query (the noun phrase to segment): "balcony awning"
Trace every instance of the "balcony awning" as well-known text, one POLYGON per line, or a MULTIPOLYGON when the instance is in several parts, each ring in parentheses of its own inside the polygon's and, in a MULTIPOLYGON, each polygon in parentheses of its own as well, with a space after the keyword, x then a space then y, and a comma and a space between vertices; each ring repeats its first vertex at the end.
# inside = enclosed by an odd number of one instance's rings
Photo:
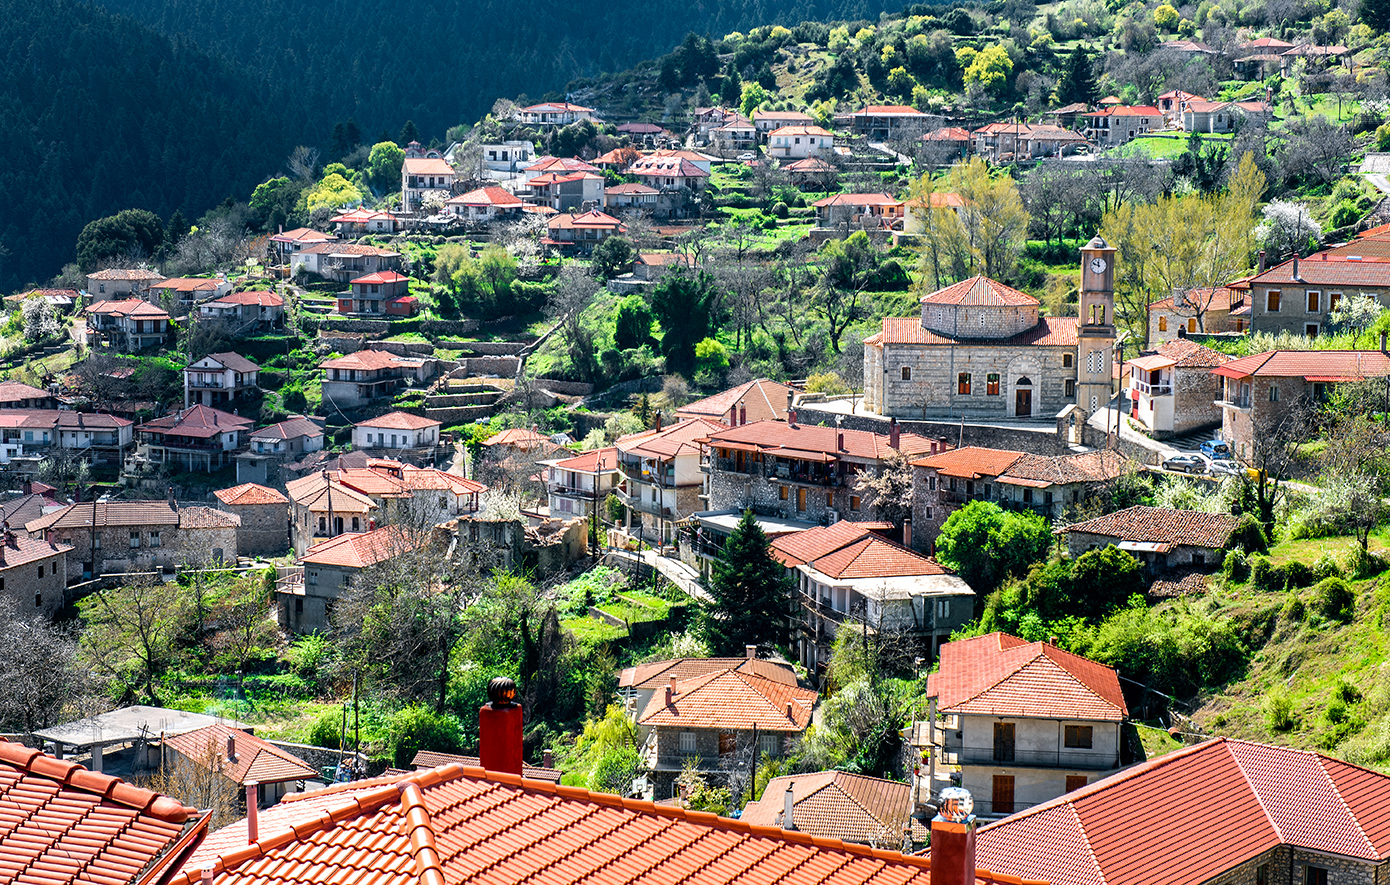
POLYGON ((1046 488, 1056 484, 1049 481, 1031 479, 1002 475, 996 478, 997 483, 1024 487, 1037 488, 1046 488))
POLYGON ((1235 379, 1250 377, 1251 373, 1236 369, 1232 369, 1225 365, 1211 369, 1211 374, 1224 377, 1235 379))
POLYGON ((761 451, 760 447, 755 444, 748 443, 734 442, 715 441, 710 443, 712 448, 757 453, 761 451))
POLYGON ((1177 360, 1158 354, 1150 354, 1127 361, 1129 366, 1146 371, 1153 371, 1176 366, 1177 360))
POLYGON ((779 457, 823 463, 837 460, 836 456, 824 452, 787 448, 771 449, 771 453, 779 457))

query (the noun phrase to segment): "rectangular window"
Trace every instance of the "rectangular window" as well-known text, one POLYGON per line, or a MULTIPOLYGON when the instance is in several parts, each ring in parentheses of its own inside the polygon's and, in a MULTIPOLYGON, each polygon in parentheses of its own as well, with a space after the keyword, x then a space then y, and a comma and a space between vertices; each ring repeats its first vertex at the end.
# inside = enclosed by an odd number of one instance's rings
POLYGON ((950 615, 950 599, 941 599, 936 601, 935 608, 935 617, 939 620, 947 619, 950 615))
POLYGON ((1338 292, 1329 293, 1328 302, 1328 308, 1329 312, 1336 310, 1340 301, 1342 293, 1338 292))
POLYGON ((850 511, 856 513, 860 511, 861 503, 861 497, 852 495, 850 498, 850 511))
POLYGON ((928 489, 933 492, 937 490, 937 476, 931 476, 928 480, 928 489))
POLYGON ((1093 726, 1067 725, 1064 728, 1064 746, 1068 748, 1092 748, 1093 742, 1093 726))
POLYGON ((41 592, 36 591, 34 599, 34 603, 36 608, 42 608, 42 596, 41 592))
POLYGON ((37 575, 40 580, 44 577, 44 565, 39 565, 38 568, 38 573, 37 575))
POLYGON ((310 571, 307 573, 306 582, 307 584, 313 586, 318 584, 318 573, 315 571, 310 571))
POLYGON ((694 732, 685 731, 680 733, 679 738, 679 749, 682 754, 695 754, 697 750, 696 736, 694 732))
POLYGON ((1087 785, 1087 777, 1084 775, 1067 775, 1065 781, 1065 788, 1066 792, 1071 792, 1087 785))
POLYGON ((788 500, 788 487, 784 485, 778 488, 779 499, 783 501, 788 500))
POLYGON ((776 735, 759 735, 759 751, 765 756, 775 757, 781 755, 782 743, 780 736, 776 735))
POLYGON ((901 380, 906 381, 911 381, 911 367, 907 366, 903 366, 901 369, 901 380))
POLYGON ((1281 292, 1278 290, 1270 290, 1266 296, 1267 301, 1266 308, 1266 312, 1271 313, 1280 312, 1281 298, 1281 292))
POLYGON ((129 545, 132 550, 140 547, 140 533, 137 531, 131 531, 129 534, 129 545))
POLYGON ((1029 504, 1033 503, 1033 490, 1030 488, 1024 488, 1022 494, 1022 499, 1025 504, 1029 504))
POLYGON ((1257 867, 1255 881, 1255 885, 1270 885, 1269 878, 1269 864, 1262 864, 1257 867))
POLYGON ((990 396, 998 396, 1000 393, 1000 376, 996 373, 991 373, 987 375, 987 385, 986 394, 990 396))
POLYGON ((1064 383, 1064 395, 1068 398, 1073 398, 1075 395, 1075 381, 1071 379, 1067 379, 1064 383))
POLYGON ((994 814, 1012 814, 1014 810, 1014 775, 993 775, 991 811, 994 814))
POLYGON ((1269 400, 1271 403, 1279 401, 1279 393, 1277 385, 1272 384, 1269 388, 1269 400))
POLYGON ((958 395, 969 395, 971 391, 971 377, 970 373, 958 373, 958 395))
POLYGON ((994 737, 993 759, 997 762, 1013 762, 1015 757, 1015 723, 996 722, 993 727, 994 737))
POLYGON ((1315 291, 1309 291, 1306 293, 1307 301, 1307 313, 1318 313, 1320 310, 1320 293, 1315 291))
POLYGON ((1328 885, 1328 869, 1309 865, 1305 867, 1304 885, 1328 885))
POLYGON ((156 530, 151 530, 149 534, 149 547, 160 547, 162 542, 161 541, 160 531, 156 530))

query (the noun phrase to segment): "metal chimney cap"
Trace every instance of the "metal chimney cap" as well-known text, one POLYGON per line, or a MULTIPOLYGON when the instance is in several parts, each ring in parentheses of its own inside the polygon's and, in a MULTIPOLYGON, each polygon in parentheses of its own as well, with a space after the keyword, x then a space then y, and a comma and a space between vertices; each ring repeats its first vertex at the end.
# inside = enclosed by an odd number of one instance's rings
POLYGON ((936 818, 947 822, 964 823, 973 818, 973 798, 969 791, 961 787, 952 786, 942 789, 939 795, 941 806, 936 818))

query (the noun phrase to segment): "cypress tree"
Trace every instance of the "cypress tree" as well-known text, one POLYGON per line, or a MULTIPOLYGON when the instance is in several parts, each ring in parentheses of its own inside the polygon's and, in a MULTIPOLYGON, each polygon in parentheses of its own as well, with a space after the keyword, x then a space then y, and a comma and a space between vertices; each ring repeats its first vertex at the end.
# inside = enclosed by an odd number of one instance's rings
POLYGON ((729 537, 714 564, 705 588, 713 599, 702 608, 702 618, 706 637, 716 655, 739 655, 747 644, 770 648, 786 639, 791 605, 792 583, 784 566, 772 557, 768 539, 750 511, 745 511, 739 524, 729 537))

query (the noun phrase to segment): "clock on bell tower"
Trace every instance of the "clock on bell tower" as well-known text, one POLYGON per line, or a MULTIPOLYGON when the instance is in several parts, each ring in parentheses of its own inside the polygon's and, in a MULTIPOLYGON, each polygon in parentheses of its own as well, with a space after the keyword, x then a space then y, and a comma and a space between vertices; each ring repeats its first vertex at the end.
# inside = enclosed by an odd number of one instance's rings
POLYGON ((1115 331, 1114 326, 1114 274, 1115 252, 1099 235, 1081 249, 1081 286, 1079 298, 1077 377, 1077 403, 1087 415, 1093 414, 1110 400, 1112 390, 1115 331))

